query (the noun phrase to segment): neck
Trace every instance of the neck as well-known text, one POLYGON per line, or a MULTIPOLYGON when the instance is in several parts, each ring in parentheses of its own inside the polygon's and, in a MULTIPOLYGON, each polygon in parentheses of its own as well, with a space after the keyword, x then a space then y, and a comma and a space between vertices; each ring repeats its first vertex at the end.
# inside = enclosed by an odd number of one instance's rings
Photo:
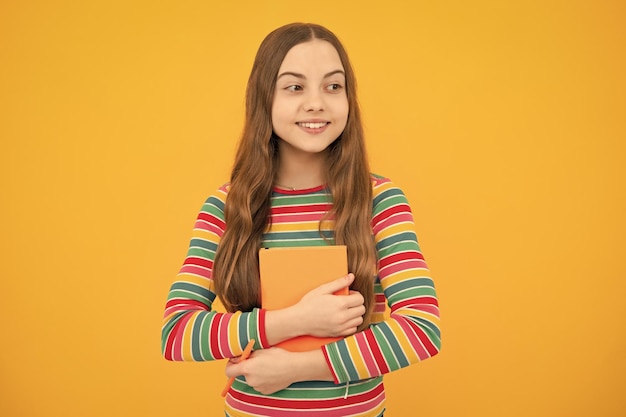
POLYGON ((325 183, 326 152, 314 154, 306 154, 300 153, 296 154, 288 152, 280 152, 279 161, 279 166, 275 180, 275 184, 282 188, 294 190, 314 188, 325 183))

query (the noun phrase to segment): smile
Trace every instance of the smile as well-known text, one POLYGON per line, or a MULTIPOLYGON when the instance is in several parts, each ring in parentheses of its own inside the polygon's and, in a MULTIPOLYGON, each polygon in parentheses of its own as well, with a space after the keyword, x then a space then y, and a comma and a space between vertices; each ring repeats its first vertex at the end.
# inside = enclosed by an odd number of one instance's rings
POLYGON ((318 129, 324 127, 330 123, 328 122, 298 122, 297 124, 301 127, 312 129, 318 129))

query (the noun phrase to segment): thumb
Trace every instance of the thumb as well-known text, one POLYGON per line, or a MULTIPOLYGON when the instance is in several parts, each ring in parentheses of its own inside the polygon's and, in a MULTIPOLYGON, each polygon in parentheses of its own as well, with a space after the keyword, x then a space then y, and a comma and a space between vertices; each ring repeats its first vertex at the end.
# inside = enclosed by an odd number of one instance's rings
POLYGON ((322 294, 331 294, 344 288, 348 287, 354 280, 354 275, 351 273, 347 274, 347 275, 322 285, 318 287, 315 291, 322 294))

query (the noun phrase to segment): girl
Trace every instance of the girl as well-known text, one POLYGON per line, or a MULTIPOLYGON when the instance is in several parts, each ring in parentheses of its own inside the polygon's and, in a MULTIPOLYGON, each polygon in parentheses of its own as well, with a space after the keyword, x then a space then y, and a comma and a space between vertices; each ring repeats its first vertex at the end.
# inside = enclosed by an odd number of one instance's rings
POLYGON ((201 361, 230 358, 225 375, 237 378, 225 398, 225 416, 382 416, 385 410, 385 395, 381 375, 435 355, 440 350, 439 313, 434 287, 416 239, 410 208, 402 191, 386 178, 369 173, 354 74, 344 48, 334 34, 319 25, 298 23, 283 26, 268 35, 258 50, 247 87, 245 125, 230 180, 206 201, 197 219, 188 254, 168 297, 162 332, 162 351, 167 360, 201 361), (264 247, 330 245, 347 245, 350 273, 310 292, 296 304, 283 310, 267 311, 260 308, 259 295, 258 249, 264 247), (306 334, 317 336, 345 336, 338 341, 309 352, 290 352, 272 346, 289 338, 306 334), (237 362, 249 340, 255 340, 254 351, 248 360, 237 362), (217 313, 210 307, 217 295, 229 313, 217 313), (349 286, 348 296, 335 297, 332 293, 349 286), (388 318, 384 317, 385 304, 391 309, 388 318))

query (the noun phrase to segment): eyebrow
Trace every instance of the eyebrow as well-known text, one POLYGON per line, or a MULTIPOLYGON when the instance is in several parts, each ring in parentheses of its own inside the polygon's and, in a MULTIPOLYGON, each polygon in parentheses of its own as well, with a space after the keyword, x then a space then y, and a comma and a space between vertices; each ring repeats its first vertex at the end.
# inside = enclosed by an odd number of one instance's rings
MULTIPOLYGON (((278 75, 277 80, 282 77, 285 76, 293 76, 300 79, 306 79, 305 75, 300 73, 291 72, 287 71, 282 73, 278 75)), ((344 76, 345 78, 345 72, 342 70, 337 69, 326 74, 325 74, 323 78, 327 78, 332 76, 336 74, 340 74, 344 76)))

